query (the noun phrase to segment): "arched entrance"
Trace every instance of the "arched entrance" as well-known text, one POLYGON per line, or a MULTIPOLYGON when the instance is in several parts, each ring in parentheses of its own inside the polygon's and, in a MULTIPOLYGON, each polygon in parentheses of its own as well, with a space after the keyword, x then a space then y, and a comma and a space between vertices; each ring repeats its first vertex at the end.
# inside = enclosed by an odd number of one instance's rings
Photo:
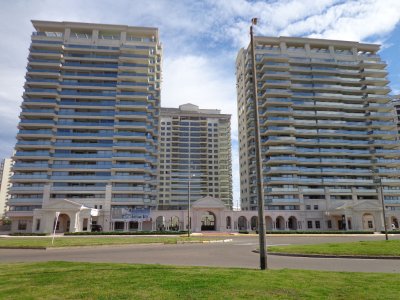
POLYGON ((179 229, 179 217, 175 216, 173 218, 172 216, 170 223, 169 230, 174 231, 178 231, 179 229))
POLYGON ((256 231, 254 230, 258 230, 258 218, 257 216, 253 216, 251 219, 251 230, 256 231))
POLYGON ((363 224, 363 229, 368 230, 375 230, 375 224, 373 215, 371 214, 365 213, 362 218, 363 224))
POLYGON ((156 219, 156 230, 159 231, 164 231, 165 229, 165 217, 163 216, 158 216, 156 219))
POLYGON ((66 214, 65 213, 61 213, 58 218, 58 221, 56 227, 56 232, 59 233, 70 232, 70 217, 66 214))
POLYGON ((232 221, 230 216, 227 216, 226 219, 226 229, 231 229, 232 227, 232 221))
POLYGON ((276 229, 279 230, 284 230, 285 228, 285 221, 283 217, 281 216, 280 216, 276 218, 276 229))
POLYGON ((290 218, 289 216, 288 223, 288 228, 292 230, 297 230, 297 221, 296 217, 292 216, 290 218))
POLYGON ((273 229, 273 222, 271 217, 267 216, 265 218, 265 222, 266 230, 269 231, 273 229))
POLYGON ((238 220, 238 229, 241 230, 247 230, 247 221, 246 217, 242 216, 240 216, 238 220))
POLYGON ((212 212, 208 211, 202 215, 201 222, 201 230, 204 231, 212 230, 216 230, 216 218, 214 214, 212 212))

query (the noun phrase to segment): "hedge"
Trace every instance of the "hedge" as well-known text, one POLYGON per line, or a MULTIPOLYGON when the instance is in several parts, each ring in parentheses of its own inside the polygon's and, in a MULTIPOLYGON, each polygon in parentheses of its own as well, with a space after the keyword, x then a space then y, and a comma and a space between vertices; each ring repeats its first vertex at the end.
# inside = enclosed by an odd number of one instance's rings
MULTIPOLYGON (((285 230, 279 231, 280 230, 276 231, 266 231, 266 234, 372 234, 375 232, 373 231, 345 231, 339 230, 341 231, 336 230, 332 231, 317 231, 313 230, 307 231, 306 230, 302 231, 291 230, 289 231, 283 231, 285 230)), ((258 233, 258 231, 255 232, 258 233)))
POLYGON ((69 235, 67 236, 74 235, 176 235, 187 234, 187 231, 149 231, 133 232, 117 231, 113 231, 111 232, 84 232, 64 233, 64 235, 69 235))
POLYGON ((28 233, 20 232, 16 232, 14 233, 10 233, 9 236, 45 236, 48 234, 44 233, 28 233))

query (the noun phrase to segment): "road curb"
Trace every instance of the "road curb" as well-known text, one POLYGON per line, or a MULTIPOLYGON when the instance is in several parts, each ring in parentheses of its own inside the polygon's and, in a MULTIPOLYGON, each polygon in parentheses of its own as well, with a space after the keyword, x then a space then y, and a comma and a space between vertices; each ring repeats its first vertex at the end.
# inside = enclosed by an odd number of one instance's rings
POLYGON ((203 241, 203 243, 224 243, 231 242, 234 240, 232 239, 226 239, 222 240, 215 240, 203 241))
MULTIPOLYGON (((376 256, 356 255, 332 255, 312 254, 306 254, 286 253, 277 253, 269 252, 268 255, 282 256, 293 257, 299 257, 320 258, 335 258, 356 259, 385 259, 396 260, 400 260, 400 256, 376 256)), ((257 249, 252 252, 259 253, 257 249)))
POLYGON ((4 247, 0 246, 0 249, 13 250, 45 250, 48 248, 44 247, 4 247))

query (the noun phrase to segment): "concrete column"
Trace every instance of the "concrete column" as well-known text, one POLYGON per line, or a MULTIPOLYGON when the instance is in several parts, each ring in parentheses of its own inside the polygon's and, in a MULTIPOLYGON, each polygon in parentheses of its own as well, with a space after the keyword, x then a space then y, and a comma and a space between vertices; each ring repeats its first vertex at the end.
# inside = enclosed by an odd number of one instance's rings
POLYGON ((82 227, 81 228, 80 212, 76 212, 78 213, 75 213, 75 223, 74 228, 75 226, 75 232, 81 231, 82 227))
POLYGON ((64 34, 64 43, 68 43, 68 41, 70 37, 70 32, 71 32, 70 28, 66 28, 64 34))
POLYGON ((122 33, 121 31, 120 41, 120 45, 122 45, 126 42, 126 38, 127 34, 124 30, 122 33))
POLYGON ((139 222, 138 223, 138 231, 143 231, 143 222, 141 221, 139 222))
POLYGON ((111 204, 112 190, 112 186, 113 185, 109 184, 106 186, 105 197, 103 210, 111 212, 111 204))
POLYGON ((104 211, 103 209, 103 220, 102 224, 104 232, 105 231, 113 231, 113 223, 111 222, 111 218, 110 211, 104 211))
POLYGON ((43 188, 43 208, 44 208, 48 205, 50 204, 50 192, 51 188, 50 184, 45 184, 43 188))
POLYGON ((98 41, 99 31, 97 30, 93 30, 92 33, 92 43, 93 45, 97 45, 98 41))

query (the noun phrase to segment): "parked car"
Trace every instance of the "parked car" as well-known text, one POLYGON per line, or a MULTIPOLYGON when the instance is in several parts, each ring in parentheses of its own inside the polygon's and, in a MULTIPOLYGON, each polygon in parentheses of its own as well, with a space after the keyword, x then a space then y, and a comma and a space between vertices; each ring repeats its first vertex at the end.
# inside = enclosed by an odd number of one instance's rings
POLYGON ((91 226, 91 232, 99 232, 103 231, 103 229, 101 225, 94 224, 92 225, 91 226))

